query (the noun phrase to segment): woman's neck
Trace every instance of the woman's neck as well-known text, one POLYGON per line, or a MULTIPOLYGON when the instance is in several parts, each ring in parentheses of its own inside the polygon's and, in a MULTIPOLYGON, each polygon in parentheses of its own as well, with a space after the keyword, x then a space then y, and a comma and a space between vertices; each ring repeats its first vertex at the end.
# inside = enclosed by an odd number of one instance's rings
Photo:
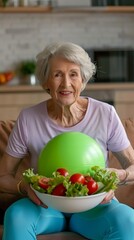
POLYGON ((88 100, 85 98, 81 98, 81 97, 76 101, 78 102, 74 102, 72 105, 64 106, 60 106, 53 101, 52 99, 48 100, 47 109, 49 117, 57 124, 62 126, 65 127, 70 127, 75 125, 81 121, 84 117, 87 109, 88 104, 88 100))

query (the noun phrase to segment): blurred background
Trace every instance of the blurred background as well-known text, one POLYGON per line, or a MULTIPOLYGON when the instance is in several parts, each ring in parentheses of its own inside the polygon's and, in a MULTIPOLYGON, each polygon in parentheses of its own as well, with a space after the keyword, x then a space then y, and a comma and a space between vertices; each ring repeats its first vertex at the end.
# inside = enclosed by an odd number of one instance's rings
POLYGON ((13 114, 13 108, 8 110, 8 114, 1 108, 4 113, 3 118, 16 118, 21 108, 33 104, 38 101, 44 99, 44 94, 39 86, 37 81, 34 76, 36 55, 50 42, 57 40, 64 41, 70 41, 80 45, 88 51, 90 57, 97 67, 97 72, 91 83, 90 82, 83 94, 108 102, 114 105, 117 109, 121 118, 128 116, 133 115, 134 100, 134 26, 134 1, 132 0, 83 0, 57 0, 52 1, 42 0, 0 0, 0 102, 0 106, 7 101, 7 106, 11 105, 13 97, 19 99, 21 93, 32 96, 31 101, 22 104, 25 98, 20 98, 19 102, 21 106, 13 114), (34 93, 39 96, 35 98, 34 93), (119 109, 119 104, 121 105, 119 109))

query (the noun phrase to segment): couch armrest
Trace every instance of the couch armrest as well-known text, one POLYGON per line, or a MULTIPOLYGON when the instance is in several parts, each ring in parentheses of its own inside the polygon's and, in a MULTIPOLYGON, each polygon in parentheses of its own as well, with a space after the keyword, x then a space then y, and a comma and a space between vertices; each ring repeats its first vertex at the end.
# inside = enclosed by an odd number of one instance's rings
MULTIPOLYGON (((119 186, 117 190, 116 189, 115 194, 117 198, 120 202, 124 203, 134 208, 134 184, 131 185, 119 186)), ((128 137, 133 148, 134 148, 134 118, 129 118, 127 119, 122 121, 123 124, 126 131, 128 137)), ((109 167, 120 168, 121 168, 121 166, 119 162, 114 155, 110 152, 109 153, 109 167)))
MULTIPOLYGON (((15 121, 10 120, 8 121, 0 121, 0 158, 1 158, 4 152, 7 145, 7 142, 10 134, 15 123, 15 121)), ((3 211, 4 210, 14 202, 19 199, 19 195, 12 194, 6 193, 4 193, 0 191, 0 207, 3 211)), ((19 181, 22 177, 22 171, 23 173, 25 169, 29 168, 29 156, 28 156, 23 159, 22 160, 20 164, 16 173, 16 179, 19 181)))
POLYGON ((127 119, 122 121, 125 129, 128 137, 133 148, 134 148, 134 118, 129 118, 127 119))
POLYGON ((14 125, 15 121, 9 120, 11 121, 0 121, 0 158, 1 158, 4 152, 7 145, 7 142, 12 129, 14 125))

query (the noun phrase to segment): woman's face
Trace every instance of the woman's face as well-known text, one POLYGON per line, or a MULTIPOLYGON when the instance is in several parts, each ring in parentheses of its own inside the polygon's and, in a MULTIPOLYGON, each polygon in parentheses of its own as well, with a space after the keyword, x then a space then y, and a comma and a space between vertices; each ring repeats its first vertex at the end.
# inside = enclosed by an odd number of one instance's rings
POLYGON ((83 84, 81 74, 79 65, 76 64, 68 61, 68 60, 62 58, 56 57, 55 57, 50 60, 50 71, 48 80, 45 87, 49 89, 50 90, 50 94, 54 101, 60 105, 62 106, 65 105, 70 105, 77 101, 80 95, 83 84))

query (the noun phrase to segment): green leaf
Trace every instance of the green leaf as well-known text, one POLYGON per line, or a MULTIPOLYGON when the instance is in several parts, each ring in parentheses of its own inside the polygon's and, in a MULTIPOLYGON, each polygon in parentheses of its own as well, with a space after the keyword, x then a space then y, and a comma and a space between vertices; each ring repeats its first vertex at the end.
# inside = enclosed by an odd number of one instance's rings
POLYGON ((70 197, 83 196, 87 196, 88 194, 88 190, 86 186, 87 185, 83 185, 79 183, 71 184, 71 183, 70 181, 68 185, 66 185, 67 190, 66 192, 66 196, 70 197))
POLYGON ((34 174, 33 169, 29 169, 25 170, 25 172, 23 174, 23 178, 24 176, 25 181, 31 184, 37 183, 42 176, 37 174, 34 174))
POLYGON ((110 190, 114 190, 116 189, 119 182, 119 179, 117 175, 114 171, 111 171, 107 169, 103 169, 97 166, 93 166, 95 167, 92 167, 92 172, 93 170, 92 177, 93 177, 95 181, 100 182, 104 185, 102 186, 101 186, 97 192, 97 193, 106 191, 108 192, 110 190))

